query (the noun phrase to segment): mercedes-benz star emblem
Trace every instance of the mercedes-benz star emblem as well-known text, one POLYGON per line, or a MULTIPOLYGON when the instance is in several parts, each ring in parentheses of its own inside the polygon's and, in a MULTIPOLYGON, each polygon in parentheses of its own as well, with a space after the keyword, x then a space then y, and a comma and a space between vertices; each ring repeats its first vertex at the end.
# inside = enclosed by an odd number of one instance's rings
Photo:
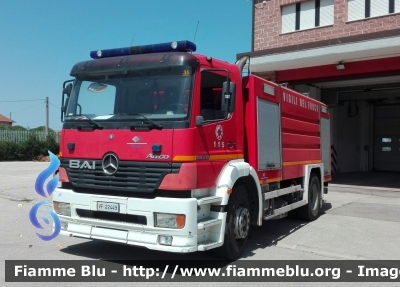
POLYGON ((116 155, 110 153, 105 155, 102 161, 102 166, 103 170, 106 174, 111 175, 117 172, 119 163, 117 158, 116 155))

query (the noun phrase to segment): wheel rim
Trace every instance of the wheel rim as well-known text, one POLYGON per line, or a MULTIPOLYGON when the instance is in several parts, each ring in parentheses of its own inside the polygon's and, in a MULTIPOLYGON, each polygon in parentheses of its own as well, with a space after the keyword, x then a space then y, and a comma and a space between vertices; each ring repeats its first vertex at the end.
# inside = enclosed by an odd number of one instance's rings
POLYGON ((242 206, 239 206, 236 211, 235 215, 234 228, 234 236, 236 240, 238 240, 246 238, 249 230, 249 227, 250 217, 248 209, 242 206))

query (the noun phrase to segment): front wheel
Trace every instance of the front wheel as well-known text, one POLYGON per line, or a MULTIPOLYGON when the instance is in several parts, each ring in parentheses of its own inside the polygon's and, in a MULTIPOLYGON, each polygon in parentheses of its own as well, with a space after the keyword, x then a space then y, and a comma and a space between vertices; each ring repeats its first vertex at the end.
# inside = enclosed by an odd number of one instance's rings
POLYGON ((308 190, 308 204, 299 208, 298 208, 296 213, 299 218, 309 221, 313 221, 313 220, 317 219, 319 213, 320 205, 320 181, 317 175, 313 174, 312 174, 310 178, 308 190))
POLYGON ((224 242, 223 246, 215 249, 215 253, 220 257, 231 260, 237 259, 243 253, 248 237, 250 222, 249 202, 246 189, 242 186, 235 186, 228 202, 227 209, 227 216, 225 229, 224 242))

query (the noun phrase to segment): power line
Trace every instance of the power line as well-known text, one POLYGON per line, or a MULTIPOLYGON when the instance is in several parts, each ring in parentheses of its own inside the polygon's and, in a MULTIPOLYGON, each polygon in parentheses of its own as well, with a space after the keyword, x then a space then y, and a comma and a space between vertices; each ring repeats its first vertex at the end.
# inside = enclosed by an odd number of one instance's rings
POLYGON ((24 111, 28 109, 32 108, 39 105, 42 105, 42 103, 41 103, 34 105, 30 107, 26 108, 22 110, 20 110, 16 112, 12 112, 12 114, 14 114, 18 113, 22 111, 24 111))
POLYGON ((49 102, 51 105, 59 109, 61 108, 55 105, 50 102, 49 102))
POLYGON ((7 102, 19 102, 34 101, 39 101, 40 100, 41 101, 45 99, 33 99, 31 100, 21 100, 7 101, 0 101, 0 103, 7 102))

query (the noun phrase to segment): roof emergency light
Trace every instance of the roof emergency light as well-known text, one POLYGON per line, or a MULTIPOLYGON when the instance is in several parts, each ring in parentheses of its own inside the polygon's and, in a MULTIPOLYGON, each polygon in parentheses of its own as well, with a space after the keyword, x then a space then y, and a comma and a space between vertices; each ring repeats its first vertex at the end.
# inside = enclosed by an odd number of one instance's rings
POLYGON ((184 40, 185 41, 180 41, 163 43, 157 44, 137 46, 128 47, 103 50, 91 51, 89 56, 94 59, 105 58, 109 57, 124 56, 138 54, 142 54, 162 52, 171 52, 175 51, 188 52, 196 52, 196 45, 190 41, 184 40))

